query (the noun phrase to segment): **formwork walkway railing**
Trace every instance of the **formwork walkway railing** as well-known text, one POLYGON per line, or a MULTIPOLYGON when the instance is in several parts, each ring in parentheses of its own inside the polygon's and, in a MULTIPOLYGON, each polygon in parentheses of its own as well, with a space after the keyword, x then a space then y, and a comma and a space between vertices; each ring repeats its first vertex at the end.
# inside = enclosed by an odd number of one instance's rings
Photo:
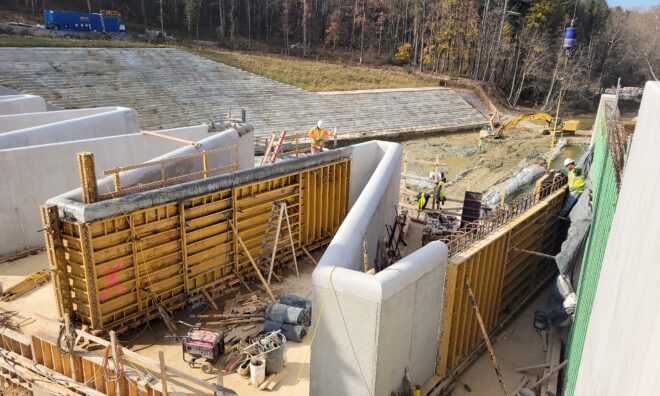
POLYGON ((104 176, 112 175, 114 191, 98 195, 101 200, 109 199, 141 191, 159 188, 172 184, 191 180, 198 177, 206 178, 213 175, 232 170, 238 170, 240 166, 238 159, 238 145, 231 145, 170 158, 122 167, 116 167, 102 172, 104 176), (145 183, 132 186, 122 186, 120 176, 121 172, 152 167, 156 167, 160 168, 160 180, 145 183), (202 170, 183 174, 175 176, 167 175, 167 166, 177 162, 189 160, 193 161, 198 158, 201 158, 202 170), (228 152, 232 156, 228 164, 211 168, 209 168, 209 156, 228 152))
POLYGON ((467 223, 467 227, 454 233, 450 236, 441 240, 447 244, 450 257, 455 255, 466 249, 510 221, 524 213, 539 202, 551 194, 565 185, 565 178, 561 177, 554 177, 551 182, 544 184, 538 189, 520 196, 504 206, 496 208, 488 215, 477 222, 471 223, 467 223))

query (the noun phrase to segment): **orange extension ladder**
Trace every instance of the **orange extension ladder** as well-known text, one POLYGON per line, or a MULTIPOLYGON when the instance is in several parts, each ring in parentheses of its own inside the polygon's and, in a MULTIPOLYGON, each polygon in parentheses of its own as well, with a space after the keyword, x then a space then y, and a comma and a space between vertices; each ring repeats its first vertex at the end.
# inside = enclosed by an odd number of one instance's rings
POLYGON ((283 142, 286 136, 286 131, 280 131, 282 132, 278 135, 272 132, 265 149, 264 154, 261 162, 261 166, 275 163, 280 152, 283 146, 283 142))

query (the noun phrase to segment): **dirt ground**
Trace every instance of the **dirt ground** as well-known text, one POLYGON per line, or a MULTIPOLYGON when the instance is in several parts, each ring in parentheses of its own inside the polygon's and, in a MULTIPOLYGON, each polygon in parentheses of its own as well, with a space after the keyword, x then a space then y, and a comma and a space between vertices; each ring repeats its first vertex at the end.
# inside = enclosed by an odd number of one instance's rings
MULTIPOLYGON (((165 323, 159 320, 152 320, 150 324, 119 336, 120 344, 157 361, 159 351, 163 351, 167 365, 214 383, 217 379, 217 373, 223 369, 227 355, 221 358, 215 363, 216 371, 211 374, 204 374, 199 367, 192 368, 182 360, 181 343, 171 337, 165 323)), ((57 320, 57 310, 51 281, 30 293, 13 301, 0 303, 0 312, 8 312, 15 311, 14 321, 20 325, 20 333, 31 334, 47 331, 55 336, 56 329, 49 325, 47 330, 40 320, 44 317, 57 320)), ((288 342, 286 353, 287 364, 285 376, 275 390, 269 394, 301 396, 309 394, 309 369, 311 334, 307 333, 302 343, 288 342)), ((300 278, 297 278, 293 269, 286 269, 283 283, 273 282, 271 286, 274 295, 294 294, 311 300, 312 294, 311 276, 315 267, 307 258, 298 261, 300 278)), ((47 256, 44 251, 36 255, 0 265, 0 281, 5 289, 10 287, 22 280, 27 274, 48 268, 47 256)), ((236 373, 222 375, 223 385, 243 395, 259 391, 248 384, 248 379, 236 373)), ((191 314, 214 313, 213 309, 204 304, 196 308, 188 308, 175 314, 175 319, 195 325, 195 319, 190 317, 191 314)), ((182 337, 188 330, 187 326, 179 324, 177 334, 182 337)), ((322 250, 317 250, 310 253, 318 260, 322 254, 322 250)), ((218 299, 218 306, 224 307, 224 299, 218 299)), ((252 287, 253 292, 266 296, 255 287, 252 287)), ((240 326, 235 334, 240 335, 244 334, 240 326)), ((225 297, 225 299, 234 298, 235 292, 225 297)), ((251 293, 247 290, 240 289, 241 294, 251 293)), ((260 322, 256 326, 264 326, 260 322)), ((173 384, 175 392, 177 386, 173 384)))
MULTIPOLYGON (((505 384, 509 394, 514 395, 523 379, 523 373, 513 371, 517 368, 546 363, 546 353, 543 349, 541 335, 533 326, 534 312, 544 307, 551 293, 551 285, 548 286, 538 294, 492 341, 495 354, 505 384)), ((484 396, 501 394, 501 390, 489 353, 485 352, 459 377, 459 382, 454 384, 453 396, 484 396), (467 391, 463 384, 467 384, 472 391, 467 391)), ((540 378, 543 374, 543 369, 529 372, 540 378)))
MULTIPOLYGON (((545 166, 545 159, 550 147, 550 136, 540 134, 544 126, 528 122, 520 123, 520 128, 508 130, 505 138, 500 140, 486 139, 484 151, 479 151, 478 146, 479 138, 478 131, 449 134, 406 141, 402 143, 409 160, 435 161, 437 155, 441 164, 441 168, 449 182, 446 191, 447 197, 462 201, 465 190, 485 192, 491 187, 506 180, 527 166, 535 164, 545 166)), ((408 188, 416 192, 424 190, 430 192, 431 187, 427 181, 429 173, 433 172, 434 165, 418 164, 410 162, 407 167, 408 176, 407 183, 408 188)), ((552 162, 551 167, 556 169, 562 166, 563 159, 570 157, 577 159, 589 144, 589 136, 579 135, 566 137, 568 144, 557 158, 552 162)))

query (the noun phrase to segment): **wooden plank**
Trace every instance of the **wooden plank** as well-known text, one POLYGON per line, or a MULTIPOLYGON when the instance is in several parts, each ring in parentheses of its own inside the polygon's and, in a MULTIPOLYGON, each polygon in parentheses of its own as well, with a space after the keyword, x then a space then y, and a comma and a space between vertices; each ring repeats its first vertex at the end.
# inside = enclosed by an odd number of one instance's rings
POLYGON ((255 271, 273 302, 277 301, 272 292, 268 284, 261 273, 257 265, 252 258, 248 250, 245 246, 234 225, 230 221, 230 225, 233 231, 236 238, 242 246, 244 251, 247 255, 255 271))
POLYGON ((166 396, 168 395, 167 376, 167 372, 164 358, 164 354, 162 350, 158 352, 159 357, 160 373, 162 390, 162 394, 166 396))

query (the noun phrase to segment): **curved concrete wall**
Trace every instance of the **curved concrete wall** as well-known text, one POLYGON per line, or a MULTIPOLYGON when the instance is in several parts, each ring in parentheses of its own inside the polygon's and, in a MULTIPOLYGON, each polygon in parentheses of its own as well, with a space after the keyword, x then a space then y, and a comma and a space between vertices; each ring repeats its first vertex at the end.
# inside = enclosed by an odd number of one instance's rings
POLYGON ((373 141, 353 146, 350 197, 351 209, 325 252, 313 274, 314 322, 318 321, 317 333, 312 347, 310 372, 311 382, 310 394, 317 395, 386 395, 398 390, 407 366, 414 384, 422 385, 434 374, 441 312, 444 279, 447 262, 447 248, 442 242, 433 242, 375 275, 363 274, 362 240, 367 240, 370 258, 376 256, 377 239, 386 233, 385 225, 393 222, 399 195, 401 148, 399 144, 373 141))
MULTIPOLYGON (((139 124, 138 115, 135 110, 126 108, 118 108, 105 112, 71 119, 67 119, 43 125, 39 125, 20 130, 0 134, 0 149, 8 149, 31 146, 112 136, 139 133, 139 124)), ((38 113, 30 116, 39 119, 44 113, 38 113)))
POLYGON ((4 115, 24 113, 45 112, 46 110, 46 103, 44 99, 38 96, 30 95, 5 95, 0 97, 0 115, 4 115))
MULTIPOLYGON (((237 149, 236 158, 232 152, 222 152, 208 156, 208 167, 211 169, 231 164, 236 160, 239 165, 239 169, 248 169, 254 167, 254 138, 252 127, 247 124, 241 127, 233 128, 206 137, 198 141, 198 145, 194 147, 190 145, 180 147, 163 155, 150 159, 144 162, 158 161, 192 154, 214 149, 236 145, 237 149)), ((159 165, 150 167, 140 168, 120 173, 120 180, 121 186, 128 187, 161 180, 161 169, 159 165)), ((173 177, 203 171, 202 157, 169 163, 165 168, 167 177, 173 177)), ((108 176, 97 180, 99 195, 114 190, 113 176, 108 176)), ((67 199, 82 202, 82 193, 80 187, 57 197, 59 199, 67 199)), ((148 139, 161 139, 147 135, 143 135, 148 139)), ((202 131, 206 132, 208 128, 202 124, 202 131)), ((202 179, 201 175, 195 179, 202 179)), ((166 133, 172 135, 177 135, 172 133, 166 133)), ((228 170, 224 174, 232 170, 228 170)))
POLYGON ((49 111, 25 114, 18 114, 4 115, 0 116, 0 133, 9 132, 67 120, 98 114, 105 113, 119 109, 118 107, 101 107, 97 108, 54 111, 49 111))
MULTIPOLYGON (((38 230, 42 229, 39 207, 52 197, 75 188, 80 185, 76 157, 77 152, 88 151, 94 153, 97 176, 105 169, 144 162, 168 152, 182 148, 182 143, 137 133, 18 148, 14 149, 0 150, 0 179, 6 182, 0 193, 0 255, 17 251, 28 246, 42 246, 45 238, 38 230)), ((209 137, 208 128, 206 124, 159 133, 177 136, 186 139, 196 141, 209 137)), ((240 141, 239 152, 242 166, 253 166, 253 138, 250 132, 240 141)))

